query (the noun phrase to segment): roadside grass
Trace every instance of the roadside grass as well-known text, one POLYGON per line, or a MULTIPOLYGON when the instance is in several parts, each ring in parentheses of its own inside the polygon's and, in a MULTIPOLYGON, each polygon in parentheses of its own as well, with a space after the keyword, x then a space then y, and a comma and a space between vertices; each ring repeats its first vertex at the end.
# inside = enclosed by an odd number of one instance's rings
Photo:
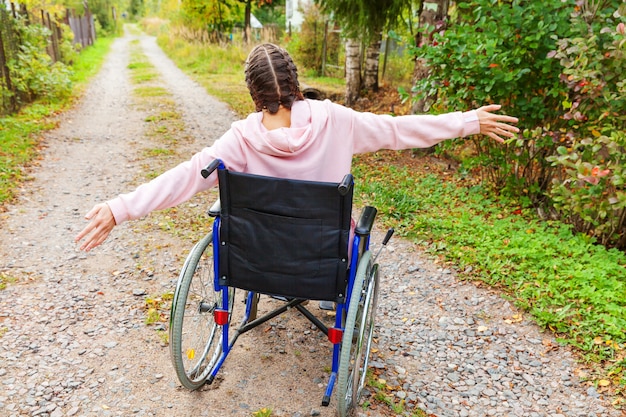
MULTIPOLYGON (((461 279, 480 281, 497 288, 520 309, 528 313, 537 324, 553 333, 561 343, 573 346, 578 350, 580 361, 588 368, 577 376, 591 384, 601 392, 616 396, 614 406, 623 405, 626 386, 626 257, 624 253, 597 245, 588 237, 573 234, 567 226, 558 222, 546 222, 514 202, 498 197, 485 187, 463 181, 458 177, 430 175, 391 165, 375 158, 357 157, 354 164, 354 173, 357 180, 355 202, 358 207, 369 203, 379 208, 379 222, 396 228, 401 236, 419 243, 427 254, 456 268, 461 279)), ((160 37, 159 44, 174 61, 212 94, 226 102, 242 117, 253 110, 243 80, 243 61, 247 52, 234 45, 225 49, 184 42, 179 39, 160 37)), ((317 83, 313 80, 310 85, 334 85, 329 79, 317 83)))
MULTIPOLYGON (((619 407, 624 401, 626 390, 626 356, 624 350, 626 342, 626 261, 624 253, 602 248, 588 238, 572 234, 566 226, 555 222, 543 222, 513 202, 498 198, 483 187, 436 175, 429 175, 390 165, 383 161, 358 156, 355 160, 354 171, 357 182, 355 201, 357 205, 372 204, 380 211, 379 222, 397 228, 400 235, 417 242, 433 257, 455 266, 461 278, 480 281, 499 289, 520 308, 528 312, 538 324, 552 331, 561 341, 577 348, 582 362, 590 367, 588 374, 579 374, 603 392, 616 395, 614 404, 619 407)), ((14 116, 0 118, 0 206, 13 198, 20 183, 28 178, 23 169, 36 158, 41 133, 56 126, 49 117, 66 108, 81 94, 86 83, 100 68, 112 39, 100 39, 95 45, 83 51, 74 67, 75 95, 63 103, 35 103, 14 116)), ((246 50, 234 47, 228 53, 213 55, 207 51, 201 60, 197 54, 204 46, 179 44, 174 40, 159 38, 159 44, 177 64, 205 87, 209 93, 228 103, 238 115, 247 115, 253 108, 242 76, 246 50)), ((196 240, 198 231, 207 230, 206 219, 200 220, 196 201, 165 212, 158 227, 180 233, 191 228, 190 239, 196 240)), ((154 175, 162 171, 153 165, 156 153, 163 164, 175 154, 157 152, 163 145, 155 145, 153 151, 147 150, 154 175)), ((315 82, 304 78, 302 82, 315 87, 315 82)), ((3 276, 1 285, 12 282, 3 276)))
POLYGON ((541 220, 530 210, 523 209, 515 202, 495 195, 488 189, 456 177, 444 177, 382 162, 375 155, 356 157, 353 173, 359 184, 354 188, 356 205, 370 204, 377 207, 383 224, 396 228, 399 235, 418 243, 426 253, 454 267, 461 279, 480 281, 498 289, 519 308, 529 314, 542 327, 551 330, 560 342, 577 348, 582 362, 589 366, 589 371, 578 376, 591 382, 602 392, 609 391, 622 397, 615 400, 618 404, 623 403, 626 384, 626 358, 624 348, 626 342, 626 253, 596 245, 590 237, 572 233, 569 226, 559 222, 541 220))
MULTIPOLYGON (((135 181, 138 184, 154 178, 184 160, 188 159, 188 155, 181 155, 176 147, 189 139, 183 131, 185 126, 182 117, 168 91, 160 85, 158 77, 135 77, 135 73, 151 73, 158 74, 155 68, 150 64, 138 44, 131 44, 131 59, 128 67, 130 71, 133 84, 133 93, 136 105, 147 113, 145 118, 146 128, 144 135, 152 144, 142 150, 142 169, 135 181)), ((207 194, 193 197, 189 202, 173 208, 151 213, 149 221, 139 222, 141 228, 156 228, 186 241, 191 246, 197 242, 210 227, 212 221, 205 213, 205 207, 201 204, 207 204, 207 194)), ((210 198, 218 198, 215 192, 210 198)))
POLYGON ((4 205, 14 199, 20 183, 28 179, 25 169, 38 157, 41 138, 41 134, 56 127, 53 116, 71 106, 83 93, 90 79, 99 71, 112 42, 113 38, 100 38, 94 45, 83 50, 78 56, 72 67, 72 81, 74 86, 72 95, 61 101, 50 102, 44 98, 24 108, 17 114, 0 118, 0 212, 4 205))

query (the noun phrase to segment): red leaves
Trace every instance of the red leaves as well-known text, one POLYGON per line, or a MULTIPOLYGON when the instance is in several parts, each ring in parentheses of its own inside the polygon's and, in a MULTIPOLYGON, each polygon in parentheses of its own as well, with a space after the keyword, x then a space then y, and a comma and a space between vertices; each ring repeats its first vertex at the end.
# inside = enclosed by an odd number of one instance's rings
POLYGON ((579 174, 579 178, 588 183, 593 185, 597 185, 599 182, 600 178, 604 177, 610 174, 610 170, 608 169, 602 170, 597 166, 595 166, 595 167, 591 169, 591 174, 586 176, 579 174))

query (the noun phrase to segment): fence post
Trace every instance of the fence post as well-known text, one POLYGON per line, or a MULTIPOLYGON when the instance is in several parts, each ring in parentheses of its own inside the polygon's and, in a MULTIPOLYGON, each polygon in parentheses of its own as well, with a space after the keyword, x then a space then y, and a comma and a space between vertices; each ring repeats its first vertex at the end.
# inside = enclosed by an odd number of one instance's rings
POLYGON ((50 39, 52 51, 52 57, 54 62, 60 61, 60 57, 58 41, 56 29, 56 23, 51 20, 49 12, 46 12, 46 24, 50 31, 51 32, 50 39))

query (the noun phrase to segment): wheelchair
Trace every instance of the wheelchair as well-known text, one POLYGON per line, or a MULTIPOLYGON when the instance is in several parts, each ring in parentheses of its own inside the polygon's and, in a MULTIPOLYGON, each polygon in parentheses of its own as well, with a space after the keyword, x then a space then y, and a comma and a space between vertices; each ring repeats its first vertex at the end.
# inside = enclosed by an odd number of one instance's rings
POLYGON ((325 334, 332 345, 332 363, 330 376, 322 400, 322 406, 328 406, 335 386, 337 390, 337 412, 343 417, 357 404, 365 382, 373 333, 379 281, 379 267, 375 260, 394 232, 389 229, 377 254, 373 256, 369 248, 370 236, 376 215, 375 207, 365 207, 352 233, 352 201, 354 178, 348 173, 341 183, 316 182, 269 177, 228 171, 220 160, 215 160, 200 173, 206 178, 217 169, 220 199, 208 212, 214 219, 211 231, 193 247, 182 267, 172 303, 169 326, 170 356, 178 378, 184 387, 193 390, 212 383, 239 336, 293 308, 303 314, 314 326, 325 334), (307 300, 331 301, 335 303, 334 327, 328 327, 305 306, 307 300), (261 294, 285 301, 281 306, 259 317, 257 308, 261 294), (235 303, 236 295, 243 302, 235 303))

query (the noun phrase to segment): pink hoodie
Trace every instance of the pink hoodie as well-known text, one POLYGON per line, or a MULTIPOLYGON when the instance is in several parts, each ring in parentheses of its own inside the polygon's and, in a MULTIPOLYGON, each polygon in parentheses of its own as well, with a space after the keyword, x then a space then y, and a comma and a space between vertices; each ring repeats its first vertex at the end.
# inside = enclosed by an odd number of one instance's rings
POLYGON ((201 169, 217 158, 221 159, 229 170, 270 176, 319 181, 340 182, 344 175, 350 172, 353 155, 387 149, 395 150, 430 147, 444 140, 476 134, 480 131, 479 122, 475 111, 450 113, 439 115, 392 116, 358 112, 330 101, 307 100, 293 103, 291 115, 291 127, 269 131, 261 124, 263 112, 250 114, 246 119, 234 122, 229 130, 211 146, 203 149, 191 158, 128 194, 123 194, 108 202, 118 225, 125 221, 140 218, 153 211, 172 207, 190 199, 197 193, 212 188, 217 182, 215 173, 205 180, 200 174, 201 169))

